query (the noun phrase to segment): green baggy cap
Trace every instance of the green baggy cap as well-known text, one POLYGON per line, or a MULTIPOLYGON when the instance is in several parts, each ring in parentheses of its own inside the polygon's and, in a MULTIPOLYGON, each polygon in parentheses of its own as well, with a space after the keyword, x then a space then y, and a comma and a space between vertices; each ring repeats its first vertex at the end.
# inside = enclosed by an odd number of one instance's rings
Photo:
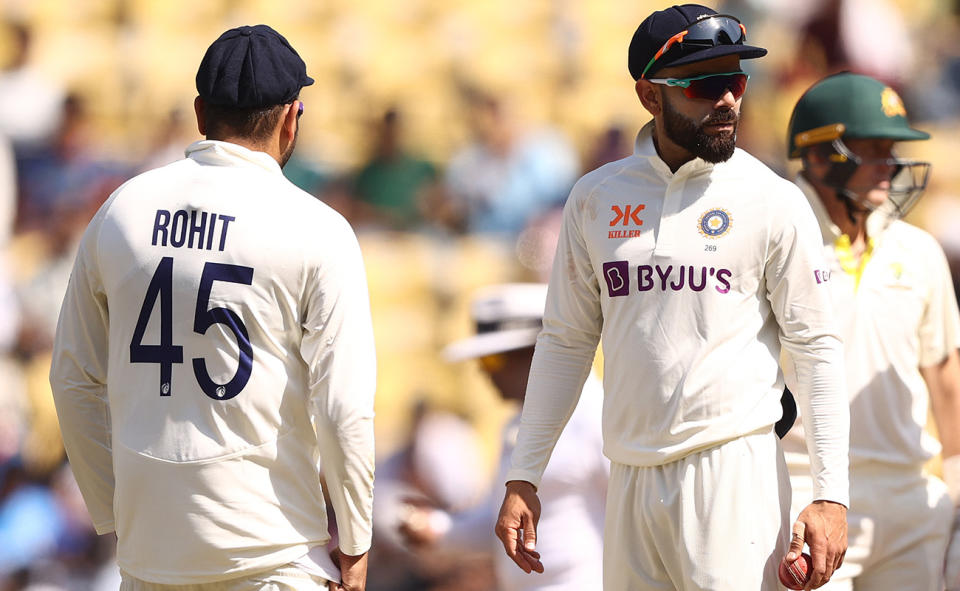
POLYGON ((822 79, 806 91, 795 106, 788 129, 788 158, 798 158, 802 148, 814 144, 832 141, 839 137, 874 139, 889 139, 904 141, 930 139, 928 133, 911 128, 906 116, 906 110, 900 97, 892 88, 873 78, 848 72, 843 72, 822 79))

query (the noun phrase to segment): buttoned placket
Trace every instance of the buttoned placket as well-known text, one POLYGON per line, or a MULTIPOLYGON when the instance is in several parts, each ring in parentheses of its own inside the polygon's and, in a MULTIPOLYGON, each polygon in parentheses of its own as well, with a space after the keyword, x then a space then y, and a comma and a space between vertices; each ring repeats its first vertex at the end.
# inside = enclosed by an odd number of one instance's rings
POLYGON ((682 243, 684 217, 682 213, 684 206, 684 195, 688 181, 691 177, 710 165, 699 159, 692 160, 682 165, 675 173, 671 173, 662 161, 655 159, 657 170, 663 175, 665 170, 666 186, 654 253, 658 257, 672 257, 676 255, 682 243), (663 165, 662 171, 658 165, 663 165))

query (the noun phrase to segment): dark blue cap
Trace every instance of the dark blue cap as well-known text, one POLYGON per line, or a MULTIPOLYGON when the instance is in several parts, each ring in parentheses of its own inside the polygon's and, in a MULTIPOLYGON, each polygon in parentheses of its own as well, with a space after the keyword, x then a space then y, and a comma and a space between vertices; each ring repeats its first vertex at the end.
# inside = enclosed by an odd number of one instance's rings
POLYGON ((243 108, 263 107, 290 103, 297 97, 302 87, 313 84, 314 80, 307 75, 305 63, 284 37, 266 24, 243 26, 226 31, 209 46, 201 62, 196 77, 196 85, 200 97, 207 103, 220 106, 243 108))
MULTIPOLYGON (((684 4, 657 11, 648 16, 637 28, 629 46, 628 55, 628 68, 634 80, 639 79, 648 63, 670 38, 707 17, 718 14, 714 9, 697 4, 684 4)), ((675 45, 652 64, 650 69, 646 74, 647 79, 662 68, 707 60, 727 55, 736 54, 743 59, 758 58, 766 55, 767 49, 738 43, 736 44, 720 44, 712 47, 675 45)))

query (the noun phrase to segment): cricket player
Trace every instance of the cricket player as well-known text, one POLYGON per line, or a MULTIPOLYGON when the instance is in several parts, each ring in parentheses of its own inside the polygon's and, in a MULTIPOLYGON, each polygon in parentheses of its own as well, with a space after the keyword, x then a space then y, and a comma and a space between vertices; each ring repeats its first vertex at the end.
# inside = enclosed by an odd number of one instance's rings
POLYGON ((230 29, 211 44, 198 68, 195 107, 199 131, 208 139, 190 145, 183 160, 132 178, 109 197, 85 231, 62 307, 53 355, 51 382, 69 460, 98 533, 116 532, 124 590, 160 590, 182 585, 240 591, 248 589, 364 589, 371 530, 373 451, 374 346, 364 269, 355 235, 342 217, 286 180, 281 171, 295 147, 302 105, 300 89, 313 83, 295 49, 272 28, 261 25, 230 29), (321 460, 339 532, 339 571, 324 549, 330 538, 317 461, 321 460))
MULTIPOLYGON (((539 530, 543 535, 540 551, 549 558, 544 574, 532 577, 523 572, 501 551, 495 552, 494 565, 500 591, 577 591, 596 588, 602 578, 604 508, 610 463, 602 454, 601 416, 602 385, 592 374, 586 381, 578 404, 556 446, 540 483, 540 492, 546 504, 539 523, 539 530)), ((477 293, 472 301, 472 314, 477 331, 475 335, 452 344, 443 351, 449 361, 477 360, 504 400, 523 402, 536 337, 541 328, 547 285, 535 283, 512 283, 488 286, 477 293)), ((471 551, 485 554, 498 549, 490 533, 490 520, 496 516, 502 494, 499 485, 490 492, 489 499, 473 509, 450 514, 435 508, 410 507, 401 528, 409 543, 430 553, 471 551)), ((499 476, 506 475, 520 420, 519 413, 504 426, 499 476)))
POLYGON ((629 47, 629 65, 639 99, 654 120, 640 130, 633 155, 590 172, 577 183, 567 201, 547 299, 543 330, 537 340, 518 439, 496 530, 508 555, 526 572, 544 570, 550 559, 539 560, 536 526, 540 510, 537 488, 553 447, 575 405, 601 336, 604 359, 603 451, 612 462, 605 523, 603 588, 607 591, 684 590, 777 590, 779 563, 795 561, 805 541, 813 559, 810 587, 823 585, 842 561, 846 543, 848 415, 842 371, 842 348, 834 325, 825 264, 815 219, 799 189, 735 146, 741 101, 748 82, 739 60, 762 57, 766 50, 745 44, 746 28, 736 18, 690 3, 652 13, 638 28, 629 47), (798 378, 794 391, 803 414, 815 488, 809 503, 791 529, 789 478, 774 425, 780 417, 783 379, 778 366, 781 348, 791 352, 798 378))
MULTIPOLYGON (((828 587, 833 590, 867 589, 874 591, 909 589, 937 590, 943 588, 944 557, 960 491, 960 364, 956 350, 960 343, 960 317, 945 254, 931 235, 900 220, 923 193, 931 165, 897 157, 896 142, 928 139, 928 134, 910 127, 902 100, 893 89, 873 78, 848 72, 826 77, 806 91, 795 106, 789 128, 789 157, 801 159, 802 169, 796 181, 817 215, 830 276, 828 283, 844 345, 847 392, 850 408, 850 547, 844 564, 828 587), (926 461, 942 451, 945 482, 924 472, 926 461), (941 441, 935 440, 924 428, 931 409, 941 441)), ((794 512, 810 499, 809 463, 799 428, 784 440, 794 493, 794 512)))

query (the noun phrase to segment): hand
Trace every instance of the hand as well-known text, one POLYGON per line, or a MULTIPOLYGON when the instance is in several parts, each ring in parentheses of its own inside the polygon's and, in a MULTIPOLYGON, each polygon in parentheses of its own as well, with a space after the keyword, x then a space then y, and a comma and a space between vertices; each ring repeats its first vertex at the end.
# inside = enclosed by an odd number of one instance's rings
MULTIPOLYGON (((402 509, 398 530, 405 543, 412 547, 419 548, 431 546, 441 538, 444 532, 443 528, 438 528, 435 522, 443 520, 444 515, 439 509, 410 505, 405 505, 402 509)), ((445 521, 449 524, 449 517, 445 521)))
POLYGON ((339 549, 334 549, 331 553, 331 558, 341 571, 341 583, 330 581, 327 588, 331 591, 365 591, 367 574, 367 553, 355 556, 348 555, 340 552, 339 549))
POLYGON ((847 547, 847 534, 846 507, 838 503, 820 500, 808 505, 800 514, 793 526, 793 535, 788 552, 782 562, 788 565, 800 557, 805 542, 809 546, 812 565, 812 571, 805 590, 816 589, 827 583, 835 571, 842 564, 847 547))
POLYGON ((540 573, 544 571, 539 554, 536 550, 536 527, 540 517, 541 505, 533 485, 525 481, 509 481, 506 486, 506 491, 495 528, 495 533, 502 543, 508 556, 526 573, 533 571, 540 573))

